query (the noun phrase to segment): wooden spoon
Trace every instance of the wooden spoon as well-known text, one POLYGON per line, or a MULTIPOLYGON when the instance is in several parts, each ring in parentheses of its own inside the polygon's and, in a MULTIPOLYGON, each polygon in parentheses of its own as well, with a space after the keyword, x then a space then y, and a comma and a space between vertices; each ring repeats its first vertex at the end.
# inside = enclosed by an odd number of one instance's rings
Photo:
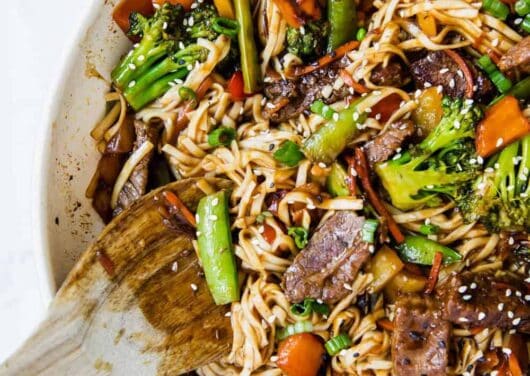
MULTIPOLYGON (((21 348, 0 367, 1 375, 83 375, 109 373, 124 375, 182 374, 213 361, 229 352, 232 340, 231 320, 225 315, 231 306, 216 306, 209 292, 192 245, 195 233, 183 223, 175 229, 165 225, 160 210, 162 198, 160 194, 162 190, 172 190, 193 212, 204 193, 196 187, 196 179, 187 179, 172 183, 143 197, 111 222, 104 230, 95 243, 87 249, 70 273, 52 303, 47 318, 21 348)), ((218 189, 229 187, 229 182, 221 179, 212 179, 208 182, 218 189)))

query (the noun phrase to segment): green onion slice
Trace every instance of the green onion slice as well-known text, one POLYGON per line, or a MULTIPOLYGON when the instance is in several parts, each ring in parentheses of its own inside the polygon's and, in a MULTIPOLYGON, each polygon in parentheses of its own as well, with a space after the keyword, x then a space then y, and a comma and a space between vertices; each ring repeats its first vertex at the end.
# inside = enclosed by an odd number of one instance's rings
POLYGON ((304 155, 300 149, 299 145, 289 140, 283 143, 283 144, 273 155, 276 160, 290 167, 295 167, 304 157, 304 155))
POLYGON ((362 28, 359 28, 356 34, 356 40, 358 41, 362 41, 365 37, 367 33, 367 31, 366 29, 361 27, 362 28))
POLYGON ((178 93, 180 97, 183 101, 191 101, 192 103, 192 108, 196 108, 198 104, 197 96, 195 92, 190 88, 185 86, 181 86, 183 87, 180 87, 178 93))
POLYGON ((282 340, 292 335, 302 333, 308 332, 312 332, 313 328, 312 322, 308 321, 300 321, 293 324, 291 324, 286 327, 278 332, 278 340, 282 340))
POLYGON ((530 33, 530 15, 526 15, 521 24, 521 28, 528 33, 530 33))
POLYGON ((515 10, 518 15, 523 16, 528 15, 526 14, 530 13, 530 1, 524 0, 518 0, 515 4, 515 10))
POLYGON ((313 312, 315 312, 324 315, 329 315, 330 311, 329 307, 323 303, 319 303, 314 299, 310 298, 306 298, 302 303, 296 303, 291 306, 291 313, 297 316, 305 317, 309 316, 313 312))
POLYGON ((303 227, 290 227, 288 230, 288 235, 292 237, 294 240, 296 245, 299 249, 303 249, 308 243, 308 238, 309 234, 308 230, 303 227))
POLYGON ((336 336, 332 338, 325 343, 325 347, 328 353, 328 354, 332 356, 337 354, 342 350, 347 348, 351 346, 352 344, 351 338, 345 333, 336 336))
POLYGON ((325 119, 327 120, 331 120, 336 112, 336 111, 332 109, 329 105, 326 105, 323 101, 317 100, 312 103, 310 107, 311 111, 321 116, 325 119))
POLYGON ((237 34, 239 30, 239 23, 235 20, 230 19, 223 17, 218 17, 212 20, 212 27, 214 31, 218 32, 218 33, 226 35, 233 39, 237 37, 237 34))
POLYGON ((232 128, 221 126, 216 129, 208 134, 208 144, 215 147, 224 146, 229 146, 236 136, 236 131, 232 128))
POLYGON ((483 0, 483 4, 482 5, 484 10, 489 13, 493 16, 503 21, 506 20, 507 17, 510 12, 509 7, 505 4, 503 3, 499 0, 483 0))
POLYGON ((434 235, 438 233, 440 229, 439 226, 437 226, 433 224, 424 224, 420 226, 420 230, 418 231, 424 235, 434 235))
POLYGON ((374 243, 375 239, 375 233, 377 229, 377 227, 379 223, 377 220, 373 219, 366 219, 364 223, 361 232, 363 241, 369 243, 374 243))

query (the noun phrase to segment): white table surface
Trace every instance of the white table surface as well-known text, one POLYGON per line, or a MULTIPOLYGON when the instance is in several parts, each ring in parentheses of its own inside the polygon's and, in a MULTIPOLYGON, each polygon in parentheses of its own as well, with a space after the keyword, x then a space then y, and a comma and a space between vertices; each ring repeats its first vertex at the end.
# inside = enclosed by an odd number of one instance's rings
POLYGON ((0 240, 0 362, 12 353, 43 317, 46 308, 40 290, 35 264, 34 245, 32 237, 33 181, 35 158, 33 151, 37 141, 35 134, 41 134, 38 129, 45 125, 43 120, 44 106, 53 91, 58 73, 64 61, 64 57, 76 33, 76 29, 92 0, 15 0, 2 3, 7 10, 0 25, 1 34, 7 42, 7 53, 0 53, 0 71, 2 75, 0 91, 0 114, 7 114, 7 125, 4 119, 1 128, 3 133, 0 151, 0 240))

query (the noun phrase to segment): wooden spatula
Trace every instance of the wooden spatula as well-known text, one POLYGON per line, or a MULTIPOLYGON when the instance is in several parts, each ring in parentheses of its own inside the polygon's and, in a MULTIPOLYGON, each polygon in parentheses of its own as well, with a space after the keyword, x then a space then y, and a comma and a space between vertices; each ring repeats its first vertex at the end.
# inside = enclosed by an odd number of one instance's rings
MULTIPOLYGON (((216 306, 209 292, 192 245, 194 233, 184 225, 173 228, 163 223, 164 218, 160 213, 160 194, 162 190, 171 190, 193 211, 204 194, 197 188, 195 179, 187 179, 172 183, 145 196, 111 222, 92 246, 87 249, 70 273, 51 305, 47 318, 21 348, 3 364, 0 373, 4 375, 84 375, 109 373, 123 375, 176 375, 187 372, 217 359, 230 351, 232 332, 229 318, 225 316, 230 306, 216 306)), ((229 184, 227 180, 213 179, 208 182, 218 188, 227 188, 229 184)))

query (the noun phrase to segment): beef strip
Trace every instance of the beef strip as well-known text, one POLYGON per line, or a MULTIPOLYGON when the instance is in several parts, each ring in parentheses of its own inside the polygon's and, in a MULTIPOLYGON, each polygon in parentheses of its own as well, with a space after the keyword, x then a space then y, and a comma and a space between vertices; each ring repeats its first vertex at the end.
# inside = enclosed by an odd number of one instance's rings
POLYGON ((405 68, 400 62, 396 61, 391 61, 385 66, 379 64, 372 70, 370 78, 371 82, 379 86, 384 86, 401 87, 407 84, 410 80, 408 73, 405 68))
MULTIPOLYGON (((328 104, 342 100, 351 94, 348 86, 344 84, 339 88, 333 88, 339 76, 339 71, 350 63, 348 57, 343 57, 342 59, 293 80, 279 80, 265 85, 264 90, 265 95, 273 105, 286 98, 290 101, 279 110, 268 114, 271 121, 278 122, 282 122, 299 115, 309 108, 312 103, 316 100, 321 100, 328 104), (326 93, 330 90, 330 94, 326 93)), ((392 61, 385 67, 378 65, 372 73, 371 79, 373 83, 382 86, 392 86, 401 87, 409 81, 408 76, 402 64, 398 62, 392 61)))
POLYGON ((322 299, 326 303, 335 303, 349 293, 347 286, 353 282, 359 270, 370 257, 370 244, 361 240, 361 230, 365 220, 357 215, 352 211, 338 211, 329 218, 313 235, 306 248, 299 253, 285 273, 285 291, 288 299, 292 302, 299 302, 306 298, 322 299))
POLYGON ((408 120, 401 120, 392 124, 385 130, 380 133, 372 140, 366 143, 364 147, 368 162, 373 167, 376 163, 383 162, 389 159, 403 143, 405 139, 411 136, 415 133, 415 127, 412 121, 408 120))
POLYGON ((448 361, 448 350, 450 331, 450 324, 446 321, 441 319, 441 314, 434 300, 428 296, 413 295, 400 295, 396 302, 396 310, 394 322, 394 331, 392 337, 392 357, 395 376, 419 375, 440 376, 445 375, 448 361))
POLYGON ((501 58, 497 66, 503 71, 511 70, 512 69, 517 68, 521 71, 526 73, 530 73, 530 36, 527 36, 522 40, 514 46, 507 51, 501 58))
POLYGON ((504 329, 516 329, 521 332, 530 333, 530 304, 524 299, 527 293, 526 288, 522 282, 510 276, 498 277, 486 272, 480 273, 465 272, 451 276, 438 290, 437 293, 444 306, 443 317, 447 320, 461 325, 473 327, 494 327, 504 329))
MULTIPOLYGON (((151 151, 139 162, 133 170, 129 178, 125 184, 118 197, 118 204, 114 211, 114 215, 118 215, 122 211, 132 205, 132 203, 145 194, 148 180, 148 170, 149 164, 153 155, 154 151, 151 151)), ((155 145, 157 144, 158 129, 138 120, 135 120, 134 124, 136 136, 133 151, 137 150, 144 142, 149 141, 155 145)))
MULTIPOLYGON (((464 76, 460 71, 458 64, 443 51, 431 51, 424 56, 416 60, 411 63, 411 70, 413 78, 417 87, 422 89, 428 86, 442 86, 444 94, 454 98, 463 98, 466 90, 466 80, 464 76)), ((495 89, 491 81, 468 60, 464 59, 474 78, 474 85, 476 85, 476 91, 474 92, 473 99, 481 103, 487 103, 491 100, 495 93, 495 89)))

